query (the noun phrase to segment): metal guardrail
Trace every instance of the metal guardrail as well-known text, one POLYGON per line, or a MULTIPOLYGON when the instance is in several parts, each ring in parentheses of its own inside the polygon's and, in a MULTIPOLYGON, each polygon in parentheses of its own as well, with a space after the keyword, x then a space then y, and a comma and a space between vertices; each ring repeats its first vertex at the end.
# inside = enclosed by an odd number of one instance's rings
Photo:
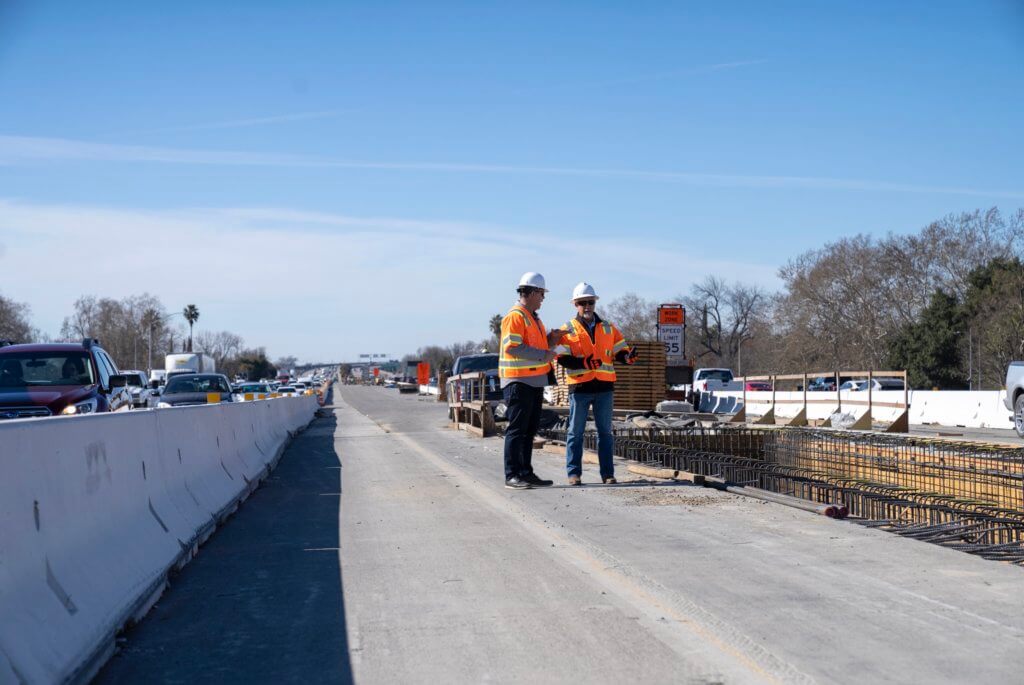
POLYGON ((469 372, 446 378, 445 389, 449 410, 449 418, 454 428, 468 431, 480 437, 487 437, 497 432, 491 406, 486 400, 486 387, 487 377, 485 372, 469 372), (470 389, 466 396, 480 398, 467 400, 463 399, 466 387, 470 389))

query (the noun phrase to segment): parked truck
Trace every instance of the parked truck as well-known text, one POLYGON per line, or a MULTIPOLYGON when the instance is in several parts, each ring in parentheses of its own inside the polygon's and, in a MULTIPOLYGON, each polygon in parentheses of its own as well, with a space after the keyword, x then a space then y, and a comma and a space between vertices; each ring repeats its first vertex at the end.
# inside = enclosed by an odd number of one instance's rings
POLYGON ((727 368, 699 368, 694 371, 693 381, 688 390, 688 398, 696 408, 699 404, 701 393, 718 390, 743 390, 743 384, 735 380, 731 370, 727 368))
POLYGON ((1012 413, 1012 419, 1015 430, 1018 436, 1024 438, 1024 361, 1012 361, 1008 368, 1005 381, 1006 393, 1004 404, 1012 413))
POLYGON ((216 367, 214 359, 210 356, 203 353, 184 353, 182 354, 173 354, 167 355, 165 361, 166 379, 168 380, 174 375, 185 373, 216 373, 216 367))

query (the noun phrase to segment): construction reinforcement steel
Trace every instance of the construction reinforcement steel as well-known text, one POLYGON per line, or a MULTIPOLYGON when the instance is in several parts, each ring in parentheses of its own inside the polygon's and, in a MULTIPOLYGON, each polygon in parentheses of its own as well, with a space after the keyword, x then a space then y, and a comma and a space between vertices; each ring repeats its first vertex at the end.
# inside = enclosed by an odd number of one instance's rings
MULTIPOLYGON (((994 559, 1024 564, 1024 449, 998 445, 891 434, 798 427, 714 426, 710 427, 616 429, 615 455, 644 464, 693 473, 724 481, 726 486, 766 491, 765 500, 773 493, 844 511, 859 523, 994 559)), ((553 429, 541 433, 549 439, 565 440, 565 430, 553 429)), ((585 435, 585 447, 596 448, 596 433, 585 435)))

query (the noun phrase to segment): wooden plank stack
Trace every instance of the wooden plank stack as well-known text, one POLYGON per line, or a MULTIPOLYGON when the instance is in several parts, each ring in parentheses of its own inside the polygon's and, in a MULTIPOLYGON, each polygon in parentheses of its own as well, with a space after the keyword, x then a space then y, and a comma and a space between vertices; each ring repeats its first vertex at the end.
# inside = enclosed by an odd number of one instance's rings
MULTIPOLYGON (((614 408, 644 411, 653 410, 657 403, 666 398, 665 373, 666 359, 664 345, 657 341, 628 341, 630 346, 638 352, 637 362, 631 366, 615 363, 616 378, 614 408)), ((569 406, 568 386, 564 369, 556 363, 555 366, 558 385, 555 391, 555 406, 569 406)))

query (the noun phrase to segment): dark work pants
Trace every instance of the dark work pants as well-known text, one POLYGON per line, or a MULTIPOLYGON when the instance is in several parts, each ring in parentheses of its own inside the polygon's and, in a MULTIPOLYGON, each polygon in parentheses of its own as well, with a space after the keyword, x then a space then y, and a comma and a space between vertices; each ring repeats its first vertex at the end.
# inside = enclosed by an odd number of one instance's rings
POLYGON ((533 441, 539 426, 543 397, 543 388, 530 386, 523 383, 515 382, 506 386, 503 390, 504 399, 507 406, 507 425, 504 446, 504 466, 506 479, 525 476, 533 472, 532 465, 532 457, 533 441))

